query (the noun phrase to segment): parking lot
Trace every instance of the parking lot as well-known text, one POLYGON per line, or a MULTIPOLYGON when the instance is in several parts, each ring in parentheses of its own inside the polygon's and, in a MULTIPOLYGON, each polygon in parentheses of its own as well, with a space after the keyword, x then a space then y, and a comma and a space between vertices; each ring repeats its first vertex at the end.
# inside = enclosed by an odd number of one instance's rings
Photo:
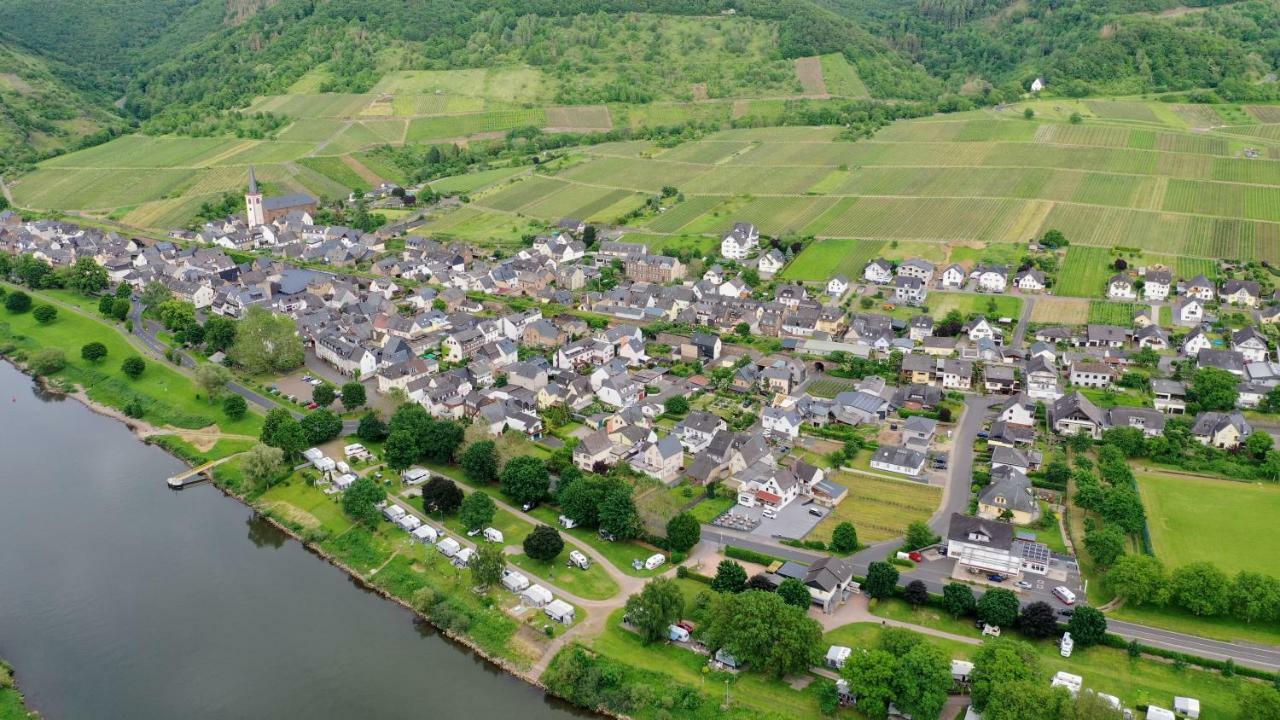
POLYGON ((802 539, 825 517, 829 510, 823 506, 810 502, 806 503, 796 500, 780 510, 775 518, 761 517, 761 523, 750 533, 757 536, 802 539), (817 511, 819 515, 811 514, 811 510, 817 511))

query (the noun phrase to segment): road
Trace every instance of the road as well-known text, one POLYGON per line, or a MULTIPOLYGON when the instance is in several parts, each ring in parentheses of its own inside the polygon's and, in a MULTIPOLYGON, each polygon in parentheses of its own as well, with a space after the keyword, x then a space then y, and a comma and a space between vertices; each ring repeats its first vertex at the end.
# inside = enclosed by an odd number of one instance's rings
POLYGON ((1009 346, 1013 348, 1018 348, 1022 347, 1025 337, 1026 332, 1036 301, 1036 296, 1032 295, 1023 296, 1023 307, 1012 340, 1009 346))
MULTIPOLYGON (((143 304, 135 300, 132 305, 129 316, 134 328, 134 335, 150 352, 155 360, 161 362, 169 362, 164 354, 172 348, 157 337, 159 325, 143 317, 143 304)), ((242 397, 248 402, 258 406, 265 411, 285 407, 295 418, 300 419, 305 415, 301 412, 287 407, 233 379, 226 384, 226 389, 242 397)), ((198 360, 183 350, 177 350, 180 368, 193 368, 198 364, 198 360)), ((356 433, 359 422, 355 420, 343 420, 343 435, 356 433)))

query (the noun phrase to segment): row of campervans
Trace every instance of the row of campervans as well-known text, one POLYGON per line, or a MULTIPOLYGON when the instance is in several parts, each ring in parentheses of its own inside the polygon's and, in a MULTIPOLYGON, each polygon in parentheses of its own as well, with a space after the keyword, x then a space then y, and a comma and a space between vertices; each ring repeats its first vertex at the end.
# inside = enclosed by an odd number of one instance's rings
POLYGON ((502 586, 517 596, 524 607, 541 608, 547 616, 554 621, 566 625, 573 623, 575 610, 572 605, 554 597, 550 590, 541 585, 531 583, 528 577, 517 571, 509 569, 503 571, 502 586))

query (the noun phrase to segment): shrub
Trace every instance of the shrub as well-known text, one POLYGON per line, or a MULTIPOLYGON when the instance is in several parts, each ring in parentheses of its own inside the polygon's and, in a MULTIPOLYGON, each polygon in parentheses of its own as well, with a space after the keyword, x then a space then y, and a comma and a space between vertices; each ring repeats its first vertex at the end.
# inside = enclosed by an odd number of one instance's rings
POLYGON ((52 323, 57 317, 57 309, 51 305, 47 304, 42 304, 34 308, 32 314, 33 318, 40 324, 45 325, 52 323))
POLYGON ((24 313, 30 310, 32 305, 32 301, 31 296, 24 292, 19 290, 8 294, 5 299, 5 307, 9 312, 17 314, 24 313))
POLYGON ((96 363, 106 358, 108 351, 105 345, 100 342, 90 342, 81 347, 81 358, 88 362, 96 363))
POLYGON ((146 365, 145 361, 139 356, 132 356, 123 361, 121 367, 122 372, 128 377, 132 379, 136 379, 142 375, 145 369, 146 365))

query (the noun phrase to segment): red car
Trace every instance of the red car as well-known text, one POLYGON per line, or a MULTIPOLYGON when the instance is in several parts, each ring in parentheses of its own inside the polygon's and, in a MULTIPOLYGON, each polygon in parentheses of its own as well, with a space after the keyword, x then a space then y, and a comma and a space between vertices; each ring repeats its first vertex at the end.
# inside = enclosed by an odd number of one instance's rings
POLYGON ((913 551, 907 554, 910 560, 918 563, 923 561, 923 556, 918 552, 913 551))
POLYGON ((318 404, 314 401, 310 403, 305 407, 309 410, 313 410, 318 408, 318 404))

